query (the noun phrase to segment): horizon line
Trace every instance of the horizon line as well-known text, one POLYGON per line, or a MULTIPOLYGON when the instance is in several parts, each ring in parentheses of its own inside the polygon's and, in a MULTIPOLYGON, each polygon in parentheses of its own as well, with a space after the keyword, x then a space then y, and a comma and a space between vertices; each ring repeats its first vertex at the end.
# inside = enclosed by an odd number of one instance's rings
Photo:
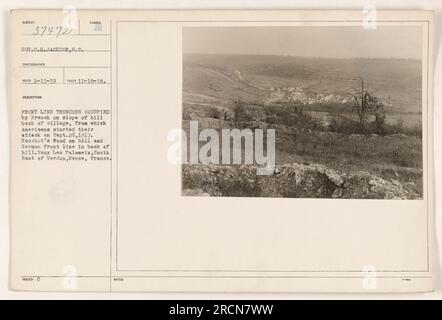
POLYGON ((394 57, 341 57, 343 58, 335 57, 313 56, 292 55, 286 54, 264 54, 242 53, 215 53, 193 52, 183 52, 183 55, 187 54, 191 54, 198 55, 196 54, 205 55, 222 55, 245 56, 274 56, 278 57, 299 58, 304 58, 327 59, 333 59, 337 60, 354 59, 384 59, 389 60, 387 59, 404 60, 413 60, 422 61, 422 58, 416 58, 394 57))

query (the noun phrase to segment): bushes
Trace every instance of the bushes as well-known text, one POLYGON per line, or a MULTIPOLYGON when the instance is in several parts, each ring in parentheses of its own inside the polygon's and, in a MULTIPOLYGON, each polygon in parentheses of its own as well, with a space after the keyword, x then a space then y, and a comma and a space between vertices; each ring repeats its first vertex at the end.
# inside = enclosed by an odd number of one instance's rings
POLYGON ((403 120, 398 120, 392 124, 387 123, 384 121, 380 122, 378 118, 371 122, 367 124, 363 131, 358 121, 343 117, 336 117, 331 120, 329 127, 329 131, 347 135, 354 134, 364 134, 368 135, 372 134, 385 135, 401 134, 409 136, 420 137, 422 136, 422 131, 419 126, 411 127, 406 127, 403 122, 403 120))
POLYGON ((243 129, 248 128, 253 129, 258 127, 258 122, 260 122, 262 117, 261 115, 262 111, 260 107, 257 107, 253 105, 248 105, 239 100, 233 102, 232 116, 231 119, 233 123, 234 128, 243 129))
POLYGON ((385 127, 386 134, 400 134, 404 133, 404 127, 403 120, 397 120, 394 124, 390 124, 385 127))
POLYGON ((207 111, 207 116, 208 118, 219 119, 224 119, 224 114, 223 110, 219 109, 216 107, 212 108, 207 111))
MULTIPOLYGON (((337 114, 330 120, 329 124, 324 124, 308 112, 303 110, 303 106, 292 103, 282 103, 264 106, 247 104, 240 101, 233 101, 232 115, 229 119, 234 127, 240 129, 262 127, 264 121, 269 127, 286 126, 297 132, 328 131, 346 135, 357 134, 366 135, 375 134, 385 136, 383 135, 401 134, 409 136, 422 137, 421 127, 417 126, 411 128, 404 125, 403 120, 397 120, 394 124, 387 121, 388 117, 385 113, 371 114, 363 128, 358 120, 350 115, 341 114, 337 114)), ((218 119, 222 116, 214 112, 212 117, 218 119)))
POLYGON ((420 126, 416 125, 412 127, 406 127, 403 122, 403 120, 397 120, 395 123, 386 125, 385 130, 387 135, 398 134, 403 134, 409 136, 422 137, 422 129, 420 126))

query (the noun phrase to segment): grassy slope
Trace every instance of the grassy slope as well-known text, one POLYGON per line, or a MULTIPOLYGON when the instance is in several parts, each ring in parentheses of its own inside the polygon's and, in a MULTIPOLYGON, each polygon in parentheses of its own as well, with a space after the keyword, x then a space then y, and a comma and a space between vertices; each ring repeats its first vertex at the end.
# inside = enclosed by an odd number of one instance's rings
MULTIPOLYGON (((393 106, 387 110, 387 118, 394 119, 412 117, 412 123, 420 122, 420 65, 418 61, 410 60, 359 59, 351 60, 291 58, 268 56, 189 55, 184 57, 184 119, 199 119, 208 126, 225 127, 233 127, 232 123, 220 120, 221 111, 231 108, 233 99, 238 98, 253 105, 262 121, 269 121, 261 102, 266 95, 269 87, 306 85, 309 89, 324 93, 344 94, 356 86, 358 74, 362 74, 381 96, 390 96, 393 106)), ((277 130, 277 163, 318 163, 341 171, 367 171, 388 179, 394 179, 404 183, 412 183, 416 192, 422 194, 422 139, 414 136, 355 136, 332 134, 324 134, 315 130, 303 131, 287 128, 277 130)), ((303 108, 308 111, 325 111, 333 115, 353 117, 351 104, 310 105, 303 108)), ((278 121, 270 125, 278 126, 278 121)))

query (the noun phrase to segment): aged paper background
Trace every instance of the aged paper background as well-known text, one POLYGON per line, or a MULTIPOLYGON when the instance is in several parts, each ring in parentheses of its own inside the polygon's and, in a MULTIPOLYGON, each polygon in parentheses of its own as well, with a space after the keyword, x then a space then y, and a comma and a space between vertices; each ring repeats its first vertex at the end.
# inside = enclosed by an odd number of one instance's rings
MULTIPOLYGON (((109 236, 104 229, 97 231, 97 227, 109 222, 107 198, 106 190, 101 190, 101 183, 106 183, 109 171, 100 165, 88 167, 98 184, 93 186, 90 175, 84 176, 85 182, 78 180, 75 182, 88 187, 76 196, 89 200, 87 207, 70 208, 75 213, 75 219, 61 219, 62 230, 56 232, 57 237, 54 242, 61 244, 72 231, 71 237, 76 237, 78 230, 82 230, 82 237, 74 243, 74 248, 70 247, 73 243, 69 242, 62 246, 67 252, 77 251, 80 256, 68 258, 79 264, 79 269, 89 274, 99 274, 104 270, 109 270, 108 261, 109 250, 114 250, 117 246, 121 252, 121 258, 118 265, 112 265, 112 271, 116 272, 117 267, 122 270, 141 267, 155 269, 184 267, 195 268, 194 248, 200 244, 202 239, 214 239, 206 253, 214 249, 217 254, 212 256, 211 265, 203 262, 202 266, 215 270, 220 267, 228 269, 232 260, 236 262, 235 269, 248 268, 246 257, 243 261, 244 252, 238 244, 238 238, 247 247, 248 240, 255 245, 258 241, 261 251, 251 252, 252 260, 258 258, 258 265, 263 268, 286 270, 291 267, 297 270, 320 268, 325 260, 321 258, 316 262, 310 252, 327 247, 326 251, 338 255, 344 246, 352 258, 343 265, 326 264, 326 268, 338 272, 352 269, 359 270, 358 266, 364 265, 368 255, 370 261, 375 261, 374 265, 380 265, 379 270, 388 272, 406 270, 425 270, 428 265, 425 235, 415 230, 424 230, 426 221, 422 220, 422 211, 426 201, 389 201, 389 216, 385 218, 384 201, 352 201, 347 208, 345 203, 330 202, 326 200, 296 200, 296 206, 292 206, 294 199, 256 199, 260 214, 251 216, 243 216, 244 221, 221 209, 223 205, 249 208, 254 205, 250 200, 232 199, 198 199, 183 199, 179 197, 179 185, 176 179, 178 168, 165 167, 159 170, 165 163, 162 159, 154 159, 154 163, 132 163, 130 143, 120 143, 120 141, 131 141, 131 134, 152 130, 152 136, 159 135, 170 127, 179 127, 180 93, 180 78, 176 71, 180 69, 179 65, 181 57, 179 43, 175 40, 179 35, 180 26, 175 25, 169 26, 162 24, 141 22, 134 25, 118 27, 122 35, 118 41, 123 41, 123 49, 135 46, 134 50, 121 50, 118 64, 123 63, 119 76, 119 98, 114 97, 119 106, 118 124, 120 132, 117 138, 121 149, 117 152, 124 154, 118 158, 120 162, 118 167, 125 171, 120 175, 119 181, 130 188, 120 191, 118 208, 122 212, 130 212, 130 216, 119 216, 121 237, 117 243, 90 242, 98 237, 105 239, 109 236), (160 66, 164 60, 164 67, 157 71, 169 74, 171 78, 176 77, 176 82, 164 81, 163 91, 156 91, 147 99, 143 91, 150 78, 141 83, 130 80, 140 71, 147 75, 160 66), (157 105, 162 114, 155 114, 165 121, 154 121, 146 128, 144 122, 134 120, 128 114, 133 111, 123 105, 157 105), (297 226, 301 220, 303 225, 293 233, 286 233, 292 238, 270 239, 265 236, 267 230, 281 230, 290 219, 294 219, 292 207, 296 208, 297 220, 292 225, 297 226), (142 260, 149 256, 128 254, 141 242, 149 245, 142 248, 152 254, 156 255, 157 259, 142 260), (258 228, 262 227, 262 234, 255 238, 253 234, 247 234, 242 226, 251 222, 258 228), (184 243, 179 252, 175 252, 172 245, 167 251, 175 254, 164 255, 164 248, 171 244, 171 239, 190 242, 184 243), (413 237, 399 239, 392 234, 400 217, 402 232, 413 234, 413 237), (284 212, 279 225, 275 219, 267 219, 265 214, 274 211, 276 205, 284 212), (266 245, 276 240, 282 252, 275 252, 273 259, 267 259, 270 251, 266 251, 266 245), (309 240, 309 250, 305 250, 305 246, 301 244, 309 235, 307 230, 317 229, 317 237, 309 240), (338 215, 317 216, 311 212, 318 213, 323 206, 333 207, 332 211, 338 215), (157 228, 145 229, 150 226, 166 224, 170 230, 170 221, 177 225, 172 233, 163 232, 168 230, 157 228), (153 56, 146 61, 155 61, 150 65, 144 62, 141 66, 126 62, 144 59, 146 51, 153 56), (343 226, 347 226, 346 232, 353 240, 359 234, 358 242, 350 245, 339 229, 343 226), (144 212, 156 208, 161 215, 149 216, 147 221, 144 212), (147 50, 148 42, 142 42, 150 38, 156 43, 155 50, 147 50), (147 192, 151 196, 144 202, 133 205, 134 199, 144 198, 147 192), (170 208, 171 202, 179 208, 190 209, 172 212, 164 208, 170 208), (191 226, 197 232, 189 237, 185 225, 191 226), (391 251, 402 258, 398 260, 388 260, 391 251), (176 50, 169 51, 171 56, 163 54, 165 49, 176 46, 176 50), (286 253, 291 250, 296 252, 297 261, 293 261, 293 257, 286 253), (180 253, 184 253, 178 264, 176 259, 170 257, 180 253), (98 190, 98 193, 94 192, 94 200, 87 199, 91 190, 98 190), (160 236, 164 236, 161 249, 156 242, 160 236), (204 201, 211 210, 211 216, 207 217, 204 201), (148 181, 163 181, 164 185, 153 185, 148 181), (82 213, 90 226, 85 228, 83 218, 78 215, 82 213), (419 252, 424 254, 410 257, 409 252, 419 252), (396 238, 399 242, 387 241, 390 246, 386 245, 386 239, 396 238), (155 167, 155 170, 140 170, 146 167, 155 167), (234 221, 238 225, 238 229, 231 229, 234 221), (134 34, 143 41, 133 41, 134 34), (364 214, 371 214, 370 219, 365 219, 364 214), (225 252, 221 252, 223 248, 234 248, 225 252), (223 237, 229 228, 229 237, 223 237), (332 236, 321 242, 327 234, 332 236), (134 179, 130 179, 131 175, 137 178, 134 185, 134 179), (193 208, 201 208, 201 214, 193 208), (399 248, 406 249, 398 254, 399 248), (91 263, 89 257, 93 258, 95 262, 91 263), (88 249, 79 251, 78 247, 88 249), (348 225, 352 226, 349 234, 348 225), (169 36, 161 36, 162 32, 169 36), (292 244, 300 244, 298 248, 292 244), (220 208, 218 214, 215 208, 220 208), (159 202, 154 204, 150 200, 159 202), (154 177, 159 174, 158 180, 154 177), (224 223, 226 227, 220 228, 224 223), (378 233, 373 234, 372 229, 378 233), (191 214, 193 219, 188 219, 191 214)), ((316 290, 327 289, 337 291, 335 281, 332 276, 326 283, 307 280, 286 281, 272 280, 265 282, 253 280, 241 284, 246 291, 264 290, 281 291, 304 290, 316 290)), ((63 253, 59 252, 60 262, 52 261, 53 270, 42 257, 44 250, 35 254, 31 264, 21 270, 22 274, 36 270, 43 270, 55 274, 66 264, 63 253)), ((133 290, 145 290, 146 286, 159 290, 166 289, 173 290, 178 286, 184 290, 188 290, 189 282, 175 280, 170 285, 162 281, 150 280, 145 283, 141 279, 129 282, 128 287, 132 286, 133 290)), ((54 208, 54 214, 48 213, 47 220, 43 222, 45 229, 35 228, 20 230, 20 234, 34 234, 36 239, 42 240, 42 248, 50 246, 54 238, 48 239, 46 235, 55 215, 59 212, 61 208, 54 208)), ((28 198, 26 203, 17 203, 17 210, 24 210, 29 213, 38 201, 44 201, 45 190, 32 191, 32 198, 28 198)), ((359 284, 360 280, 338 280, 342 290, 359 290, 353 287, 359 284)), ((52 163, 47 169, 42 168, 34 178, 40 181, 49 181, 45 170, 57 170, 52 163)), ((165 154, 166 140, 157 138, 153 148, 160 150, 157 154, 165 154)), ((98 280, 93 286, 87 281, 82 285, 84 290, 100 290, 103 280, 98 280)), ((397 281, 384 280, 385 290, 401 289, 397 281)), ((237 280, 224 281, 221 286, 230 286, 228 290, 237 290, 237 280)), ((209 290, 203 281, 200 285, 193 280, 194 290, 201 291, 209 290)), ((143 119, 149 119, 149 114, 146 109, 136 109, 143 119)), ((46 281, 47 286, 41 289, 51 289, 55 282, 46 281)), ((218 283, 214 280, 210 285, 213 290, 217 290, 218 283)), ((414 276, 413 272, 400 273, 406 278, 414 276)), ((67 172, 61 167, 57 179, 67 172)), ((137 154, 138 157, 149 159, 148 155, 137 154)), ((115 223, 117 218, 115 213, 111 221, 115 223)), ((75 179, 81 179, 81 175, 76 175, 75 179)), ((132 19, 134 14, 132 13, 127 16, 132 19)), ((424 197, 428 199, 428 189, 424 197)), ((118 282, 113 289, 118 290, 118 282)), ((161 19, 154 15, 153 20, 161 19)), ((422 289, 426 287, 424 280, 422 289)), ((113 176, 117 175, 114 168, 113 176)), ((16 260, 21 261, 19 255, 16 260)), ((40 204, 47 207, 44 202, 40 204)))

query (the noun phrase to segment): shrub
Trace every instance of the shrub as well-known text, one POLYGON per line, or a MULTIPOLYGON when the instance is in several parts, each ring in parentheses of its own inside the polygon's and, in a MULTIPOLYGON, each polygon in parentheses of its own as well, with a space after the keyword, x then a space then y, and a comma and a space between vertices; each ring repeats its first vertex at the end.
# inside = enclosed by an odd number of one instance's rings
POLYGON ((274 105, 265 107, 266 121, 267 123, 277 125, 282 125, 290 127, 299 131, 310 130, 320 131, 324 131, 325 129, 320 123, 319 121, 310 115, 304 112, 301 106, 293 105, 285 105, 274 105))
POLYGON ((209 109, 207 113, 207 117, 215 119, 222 119, 223 117, 223 112, 217 108, 216 107, 214 108, 209 109))
POLYGON ((389 134, 401 134, 405 132, 404 127, 403 120, 398 119, 394 124, 390 124, 386 125, 386 133, 389 134))
POLYGON ((368 135, 371 134, 386 135, 401 134, 409 136, 422 137, 422 130, 420 126, 408 127, 404 126, 403 120, 397 120, 395 123, 391 124, 386 123, 384 119, 377 118, 373 121, 368 123, 363 131, 358 121, 343 117, 335 117, 330 121, 329 128, 328 126, 329 131, 347 135, 354 134, 364 134, 368 135))

